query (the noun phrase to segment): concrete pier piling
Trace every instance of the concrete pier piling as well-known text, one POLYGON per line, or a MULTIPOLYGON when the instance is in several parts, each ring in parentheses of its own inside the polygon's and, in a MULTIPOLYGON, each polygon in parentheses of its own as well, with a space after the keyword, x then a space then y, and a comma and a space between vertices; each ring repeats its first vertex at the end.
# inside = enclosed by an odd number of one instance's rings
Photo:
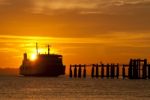
POLYGON ((147 60, 145 58, 144 62, 142 74, 143 74, 142 77, 142 79, 146 79, 148 75, 146 74, 148 74, 147 70, 148 68, 147 64, 147 60))
POLYGON ((77 78, 77 77, 80 78, 86 78, 88 73, 91 73, 91 77, 94 78, 99 78, 99 77, 103 79, 104 78, 110 79, 108 78, 115 79, 119 79, 121 75, 120 73, 122 73, 122 78, 124 79, 128 78, 129 79, 150 79, 150 64, 147 63, 147 59, 142 60, 140 59, 130 59, 129 64, 125 64, 121 65, 117 64, 102 64, 104 63, 98 64, 90 64, 88 65, 84 64, 80 64, 70 65, 69 73, 69 77, 72 78, 72 77, 77 78), (91 70, 86 71, 89 66, 91 70), (122 70, 118 70, 121 68, 122 68, 122 70))
POLYGON ((124 80, 126 75, 125 74, 125 65, 123 65, 122 70, 122 77, 124 80))
POLYGON ((94 78, 94 64, 93 64, 91 73, 91 77, 94 78))
POLYGON ((70 65, 69 77, 72 78, 72 65, 70 65))
POLYGON ((112 80, 114 77, 115 71, 114 73, 115 69, 114 71, 115 68, 115 65, 113 64, 111 64, 111 76, 112 80))
POLYGON ((100 77, 99 76, 99 68, 98 64, 95 65, 96 69, 96 78, 100 77))
POLYGON ((84 68, 83 73, 83 77, 86 78, 86 65, 83 65, 84 68))
POLYGON ((77 75, 77 65, 75 65, 74 70, 74 76, 76 79, 77 75))
POLYGON ((117 64, 116 73, 117 80, 119 77, 119 64, 117 64))
POLYGON ((78 77, 79 78, 83 78, 81 77, 86 78, 86 73, 87 75, 86 70, 86 65, 84 64, 85 65, 78 64, 80 65, 74 64, 76 65, 70 65, 69 72, 69 77, 72 78, 72 77, 77 78, 78 77))
POLYGON ((79 65, 78 74, 78 78, 81 78, 82 71, 81 70, 81 65, 79 65))
POLYGON ((108 64, 107 63, 106 70, 106 77, 109 78, 109 72, 110 68, 109 70, 110 65, 108 64))
POLYGON ((147 70, 148 64, 147 63, 147 59, 142 60, 140 59, 132 59, 130 60, 129 69, 129 79, 147 79, 147 70))
POLYGON ((101 67, 101 77, 103 80, 104 76, 104 64, 102 64, 101 67))
POLYGON ((148 65, 148 79, 150 79, 150 65, 148 65))

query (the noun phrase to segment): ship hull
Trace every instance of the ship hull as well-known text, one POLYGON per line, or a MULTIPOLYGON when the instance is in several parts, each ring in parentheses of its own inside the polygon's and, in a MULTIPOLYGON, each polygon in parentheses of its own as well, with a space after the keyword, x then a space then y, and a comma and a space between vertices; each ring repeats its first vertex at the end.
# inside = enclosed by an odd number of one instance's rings
MULTIPOLYGON (((60 75, 65 75, 65 66, 52 66, 54 67, 51 66, 47 67, 43 67, 39 68, 39 66, 36 66, 32 67, 27 67, 28 69, 20 69, 20 75, 27 76, 43 77, 58 77, 60 75)), ((23 66, 21 66, 21 68, 25 67, 23 66)))

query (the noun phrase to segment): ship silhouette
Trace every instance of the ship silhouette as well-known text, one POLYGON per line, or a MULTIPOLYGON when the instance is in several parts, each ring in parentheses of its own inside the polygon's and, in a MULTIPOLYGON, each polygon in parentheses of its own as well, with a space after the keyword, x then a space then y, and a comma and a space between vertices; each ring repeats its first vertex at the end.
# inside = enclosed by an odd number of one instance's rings
POLYGON ((22 63, 22 65, 20 67, 20 75, 29 76, 45 76, 56 77, 60 75, 64 75, 65 73, 65 66, 63 64, 62 59, 62 55, 54 54, 50 54, 50 47, 48 44, 48 53, 46 54, 39 54, 38 51, 38 44, 36 43, 37 56, 36 60, 33 61, 28 59, 27 54, 28 53, 24 53, 24 57, 22 63))

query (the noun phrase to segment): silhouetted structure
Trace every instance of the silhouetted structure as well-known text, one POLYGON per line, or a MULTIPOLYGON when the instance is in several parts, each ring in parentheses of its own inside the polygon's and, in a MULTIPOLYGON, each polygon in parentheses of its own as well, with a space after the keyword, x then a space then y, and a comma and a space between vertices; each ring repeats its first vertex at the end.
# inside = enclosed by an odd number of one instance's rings
POLYGON ((50 54, 50 48, 48 44, 48 54, 39 54, 38 51, 38 47, 36 43, 37 56, 37 59, 34 61, 30 61, 27 57, 27 53, 24 54, 24 58, 21 66, 20 67, 20 74, 26 76, 55 76, 64 75, 65 73, 65 66, 63 64, 62 59, 62 55, 52 54, 50 54))
POLYGON ((77 76, 77 74, 80 79, 83 75, 84 79, 87 75, 85 74, 87 73, 86 70, 87 67, 92 67, 91 70, 91 76, 92 78, 96 77, 97 78, 101 77, 102 78, 106 77, 108 78, 112 77, 110 78, 116 78, 114 77, 119 78, 119 65, 111 64, 106 64, 108 65, 100 64, 102 65, 96 64, 87 65, 83 64, 85 65, 78 64, 80 65, 74 64, 76 65, 70 65, 70 71, 69 76, 72 77, 74 76, 72 75, 74 74, 75 79, 77 76), (74 73, 73 73, 72 72, 72 68, 74 68, 74 73), (82 75, 82 71, 83 69, 83 73, 82 75), (105 75, 103 74, 106 73, 105 75))
POLYGON ((82 68, 84 68, 83 75, 83 77, 86 77, 86 69, 87 67, 91 67, 91 76, 92 78, 96 77, 97 78, 101 77, 102 79, 105 78, 109 78, 113 79, 115 78, 117 79, 122 76, 123 79, 127 79, 125 78, 132 79, 150 79, 150 64, 147 63, 147 59, 142 60, 140 59, 130 59, 130 60, 129 64, 125 64, 121 65, 117 64, 96 64, 84 65, 78 64, 80 65, 74 64, 76 65, 70 65, 70 77, 72 77, 73 75, 72 71, 72 67, 74 67, 74 73, 74 77, 77 77, 77 74, 80 79, 82 75, 82 68), (123 67, 122 68, 122 69, 119 68, 123 67), (122 73, 122 75, 119 74, 122 73))
POLYGON ((74 78, 77 78, 78 75, 78 78, 82 78, 80 77, 86 78, 86 65, 80 65, 82 64, 76 65, 77 64, 73 65, 70 65, 70 68, 69 77, 73 77, 74 75, 74 78), (74 68, 74 73, 72 73, 72 68, 74 68), (82 73, 83 71, 83 75, 82 73))
POLYGON ((124 77, 128 77, 130 79, 147 79, 149 74, 150 74, 148 71, 149 67, 149 65, 147 63, 147 59, 142 60, 140 59, 130 59, 129 65, 123 65, 125 71, 125 68, 126 67, 128 67, 128 76, 125 75, 125 72, 124 73, 124 77))
POLYGON ((86 78, 86 65, 83 65, 84 67, 83 73, 83 77, 86 78))

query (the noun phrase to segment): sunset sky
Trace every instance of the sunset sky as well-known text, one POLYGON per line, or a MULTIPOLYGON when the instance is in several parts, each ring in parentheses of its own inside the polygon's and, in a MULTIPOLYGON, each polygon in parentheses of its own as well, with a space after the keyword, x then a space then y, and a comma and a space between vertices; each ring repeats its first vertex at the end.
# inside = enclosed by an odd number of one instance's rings
POLYGON ((35 43, 38 42, 41 54, 47 52, 47 44, 50 44, 52 48, 52 53, 58 53, 63 55, 64 64, 68 65, 78 63, 86 63, 86 64, 103 62, 105 63, 109 62, 110 63, 114 62, 119 63, 127 63, 130 58, 150 58, 150 0, 0 0, 0 63, 0 67, 7 68, 5 67, 17 68, 21 65, 23 53, 27 52, 29 57, 36 52, 35 49, 35 43))

